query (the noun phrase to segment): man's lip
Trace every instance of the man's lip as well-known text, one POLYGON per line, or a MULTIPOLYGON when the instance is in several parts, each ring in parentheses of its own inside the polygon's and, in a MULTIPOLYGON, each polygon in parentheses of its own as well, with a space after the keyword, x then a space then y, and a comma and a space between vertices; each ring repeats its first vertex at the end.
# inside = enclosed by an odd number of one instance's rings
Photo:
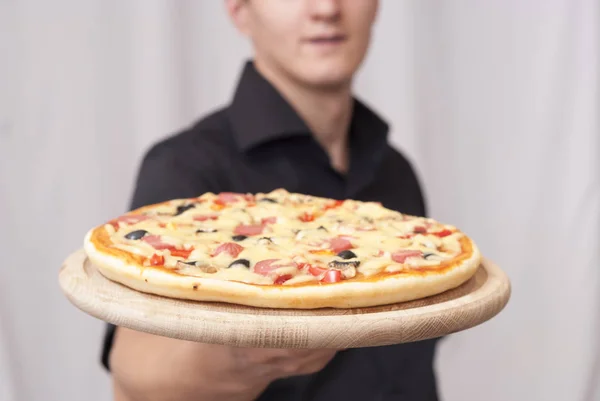
POLYGON ((340 42, 346 40, 346 36, 344 35, 329 35, 325 36, 317 36, 308 38, 306 41, 313 43, 326 42, 340 42))

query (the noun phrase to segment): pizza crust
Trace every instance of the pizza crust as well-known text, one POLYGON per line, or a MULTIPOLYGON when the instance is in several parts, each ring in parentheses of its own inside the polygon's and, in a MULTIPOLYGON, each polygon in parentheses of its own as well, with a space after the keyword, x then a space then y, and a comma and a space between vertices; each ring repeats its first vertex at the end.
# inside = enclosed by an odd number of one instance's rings
POLYGON ((258 307, 285 309, 348 308, 367 307, 409 301, 437 294, 459 286, 473 276, 481 262, 481 254, 475 243, 465 236, 461 242, 467 245, 462 254, 466 255, 443 269, 418 271, 411 270, 407 274, 399 273, 366 278, 362 280, 356 279, 327 284, 313 283, 309 285, 286 286, 260 285, 206 278, 178 275, 166 270, 144 267, 138 264, 132 258, 121 258, 114 254, 104 252, 96 246, 92 238, 94 230, 90 230, 84 239, 84 248, 90 260, 106 278, 139 291, 167 297, 197 301, 222 302, 258 307))

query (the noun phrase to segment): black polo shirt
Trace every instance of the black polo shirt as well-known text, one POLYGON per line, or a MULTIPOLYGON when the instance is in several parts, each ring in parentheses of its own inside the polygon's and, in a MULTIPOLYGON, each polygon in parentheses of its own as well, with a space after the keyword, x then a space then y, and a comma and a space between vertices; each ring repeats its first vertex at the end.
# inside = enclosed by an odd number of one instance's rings
MULTIPOLYGON (((259 74, 249 61, 243 71, 231 105, 214 112, 191 127, 156 144, 146 153, 139 172, 131 209, 175 198, 195 197, 205 192, 266 192, 279 188, 297 192, 339 199, 350 198, 367 201, 379 201, 386 207, 405 213, 422 216, 426 213, 420 185, 409 162, 387 143, 388 125, 356 99, 349 131, 350 159, 348 174, 342 175, 332 168, 327 154, 314 138, 306 124, 271 84, 259 74)), ((391 400, 430 401, 437 400, 436 385, 433 369, 435 340, 400 345, 348 350, 339 353, 326 368, 316 374, 279 380, 271 384, 258 400, 265 401, 312 400, 316 401, 391 400)), ((107 369, 114 328, 109 325, 106 335, 102 361, 107 369)))

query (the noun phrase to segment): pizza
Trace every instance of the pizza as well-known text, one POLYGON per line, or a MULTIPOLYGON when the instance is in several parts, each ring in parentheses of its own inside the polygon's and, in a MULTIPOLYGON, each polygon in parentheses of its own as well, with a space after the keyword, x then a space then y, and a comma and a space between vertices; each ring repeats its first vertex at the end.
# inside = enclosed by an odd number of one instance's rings
POLYGON ((203 194, 195 198, 175 199, 139 208, 89 230, 84 238, 84 249, 89 259, 106 278, 141 292, 179 299, 212 302, 220 302, 266 308, 294 308, 298 309, 367 307, 395 303, 427 297, 456 287, 468 280, 480 265, 481 255, 473 240, 454 226, 441 223, 433 219, 405 214, 391 210, 376 202, 330 199, 278 189, 268 193, 245 194, 228 192, 203 194))

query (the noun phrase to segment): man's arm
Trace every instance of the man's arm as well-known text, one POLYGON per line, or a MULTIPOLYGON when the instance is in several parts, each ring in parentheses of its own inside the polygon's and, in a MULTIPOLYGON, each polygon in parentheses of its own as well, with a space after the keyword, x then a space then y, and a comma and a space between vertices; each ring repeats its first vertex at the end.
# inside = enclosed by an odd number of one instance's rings
MULTIPOLYGON (((205 178, 209 173, 201 174, 204 169, 200 166, 193 168, 186 164, 186 160, 182 160, 182 156, 173 151, 165 141, 155 145, 145 154, 139 168, 129 209, 132 210, 144 206, 178 198, 188 198, 198 196, 205 192, 214 191, 215 183, 205 178)), ((110 359, 116 334, 118 328, 111 324, 107 324, 104 336, 101 359, 101 363, 107 370, 111 370, 110 359)))
POLYGON ((114 348, 110 359, 112 370, 115 401, 139 401, 193 400, 248 401, 256 399, 269 383, 269 377, 250 376, 244 370, 251 368, 244 363, 235 360, 235 354, 227 347, 189 342, 142 333, 123 328, 119 328, 115 337, 114 348))
POLYGON ((322 370, 336 354, 337 350, 302 350, 238 348, 184 341, 138 332, 119 327, 115 338, 114 349, 111 355, 110 362, 112 369, 115 401, 248 401, 255 400, 273 380, 285 377, 310 374, 322 370))
MULTIPOLYGON (((255 400, 273 380, 284 377, 312 373, 322 369, 335 355, 336 350, 274 350, 237 348, 191 342, 156 336, 123 328, 114 328, 114 338, 106 340, 105 361, 112 373, 115 401, 152 401, 193 400, 246 401, 255 400)), ((145 157, 140 170, 131 207, 136 208, 174 198, 194 197, 208 191, 219 192, 207 179, 198 166, 186 166, 171 154, 170 150, 159 146, 152 149, 145 157)))

